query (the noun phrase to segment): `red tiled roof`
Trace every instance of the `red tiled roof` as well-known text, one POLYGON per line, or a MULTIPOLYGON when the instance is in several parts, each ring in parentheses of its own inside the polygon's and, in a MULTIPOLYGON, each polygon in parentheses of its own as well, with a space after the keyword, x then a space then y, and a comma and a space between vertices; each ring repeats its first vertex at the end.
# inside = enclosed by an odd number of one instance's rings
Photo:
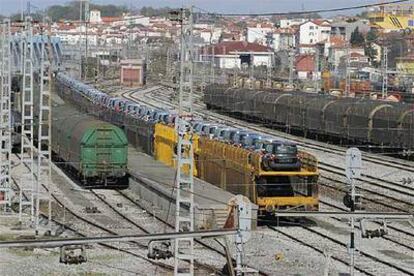
POLYGON ((306 54, 304 55, 300 55, 296 57, 295 67, 297 71, 307 71, 311 72, 314 71, 315 67, 314 62, 314 57, 315 56, 306 54))
POLYGON ((330 26, 330 23, 328 21, 320 19, 317 19, 310 21, 317 25, 321 26, 322 25, 330 26))
POLYGON ((217 55, 225 55, 230 54, 236 52, 272 52, 271 48, 255 43, 250 43, 243 41, 226 41, 215 45, 207 47, 207 52, 208 54, 212 54, 212 50, 214 46, 214 54, 217 55))
POLYGON ((364 55, 359 53, 353 52, 350 54, 350 57, 363 57, 364 55))
POLYGON ((330 38, 330 42, 332 46, 344 46, 345 44, 345 39, 344 41, 343 37, 339 36, 331 36, 330 38))
POLYGON ((101 17, 102 21, 102 22, 107 23, 111 23, 117 21, 121 19, 120 17, 101 17))

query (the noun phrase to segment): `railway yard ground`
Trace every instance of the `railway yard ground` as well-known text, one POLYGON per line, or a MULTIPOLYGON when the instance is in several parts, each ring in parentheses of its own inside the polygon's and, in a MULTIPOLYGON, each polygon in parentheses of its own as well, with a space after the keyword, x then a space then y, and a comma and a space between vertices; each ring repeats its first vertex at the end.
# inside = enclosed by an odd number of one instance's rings
MULTIPOLYGON (((129 145, 128 167, 131 175, 129 188, 121 191, 109 190, 84 190, 62 172, 58 165, 53 166, 52 183, 46 183, 42 188, 42 194, 47 195, 46 187, 50 187, 54 199, 52 233, 62 237, 97 236, 172 232, 175 209, 173 185, 176 171, 129 145)), ((347 245, 349 238, 349 220, 327 217, 320 217, 297 220, 278 220, 274 218, 258 218, 259 223, 250 240, 244 245, 246 265, 256 270, 262 275, 337 275, 347 272, 349 261, 347 245)), ((148 244, 141 241, 91 245, 86 248, 88 261, 78 265, 59 264, 59 249, 0 249, 0 266, 5 275, 27 275, 28 270, 32 275, 173 275, 173 260, 155 261, 147 258, 148 244)), ((414 187, 403 183, 403 179, 414 177, 413 162, 364 152, 364 171, 357 184, 363 195, 365 211, 412 212, 414 204, 414 187)), ((320 211, 347 211, 342 202, 346 187, 344 171, 344 149, 293 136, 206 110, 199 97, 196 103, 196 113, 206 119, 252 130, 275 136, 279 135, 296 142, 302 148, 316 155, 320 162, 320 211)), ((388 225, 389 234, 383 238, 369 239, 357 238, 356 243, 358 249, 355 267, 357 275, 414 275, 414 226, 406 222, 394 221, 388 225)), ((198 227, 217 228, 225 224, 226 204, 232 195, 200 180, 196 180, 196 213, 201 211, 198 227)), ((204 239, 195 245, 196 275, 220 274, 225 262, 224 249, 215 239, 204 239)), ((139 90, 109 88, 107 92, 114 96, 120 96, 136 102, 166 108, 174 108, 175 104, 171 102, 172 90, 161 85, 139 90)), ((25 210, 24 225, 19 229, 17 216, 0 219, 0 239, 21 238, 33 234, 28 215, 30 210, 25 210)), ((19 155, 13 155, 15 175, 24 175, 28 169, 19 164, 19 155)), ((40 206, 45 215, 40 221, 40 234, 46 233, 46 201, 40 206)), ((367 222, 366 227, 374 229, 380 227, 379 222, 367 222)), ((235 250, 230 237, 230 247, 234 256, 235 250)), ((24 185, 25 181, 18 181, 19 185, 24 185)))
MULTIPOLYGON (((173 231, 172 227, 151 215, 156 214, 160 219, 164 219, 165 211, 140 199, 139 192, 141 184, 131 179, 130 188, 119 192, 108 190, 94 190, 90 192, 79 187, 56 166, 53 167, 53 198, 59 203, 53 208, 53 219, 52 234, 57 234, 61 237, 119 235, 144 232, 155 233, 166 231, 173 231), (133 202, 138 202, 146 207, 141 208, 133 202)), ((113 248, 103 245, 94 245, 86 247, 88 262, 78 265, 65 265, 59 263, 59 249, 0 249, 0 255, 2 271, 6 275, 27 275, 27 271, 39 275, 71 275, 76 274, 99 275, 150 275, 171 275, 171 260, 160 262, 162 266, 146 258, 148 250, 145 244, 118 243, 109 245, 113 248)), ((246 246, 246 254, 247 264, 266 275, 272 275, 283 272, 287 275, 294 268, 297 274, 305 275, 310 272, 320 275, 327 269, 335 273, 346 270, 345 265, 331 263, 329 268, 323 254, 315 254, 314 250, 266 227, 257 229, 246 246), (304 254, 308 257, 303 261, 304 254)), ((161 177, 165 182, 172 181, 171 177, 172 169, 157 161, 151 161, 150 157, 130 148, 130 169, 148 181, 159 181, 161 177), (138 166, 137 158, 144 158, 148 162, 148 166, 138 166)), ((221 270, 225 263, 225 259, 222 254, 223 250, 215 240, 202 240, 208 247, 198 243, 196 247, 196 261, 201 263, 197 273, 203 275, 221 270)), ((33 231, 30 227, 27 214, 23 219, 24 223, 22 227, 18 227, 18 217, 14 216, 1 220, 2 239, 33 237, 33 231)), ((45 216, 40 222, 40 234, 45 233, 48 229, 45 224, 47 220, 45 216)), ((16 167, 22 175, 27 168, 16 167)), ((301 236, 302 229, 298 228, 294 232, 301 236)), ((225 198, 225 195, 216 195, 216 199, 225 198)), ((202 193, 209 198, 209 193, 202 193)), ((41 192, 46 193, 44 186, 41 192)), ((344 233, 345 229, 337 230, 344 233)), ((16 164, 19 158, 15 156, 16 164)), ((209 187, 203 187, 208 192, 209 187)), ((315 245, 319 242, 315 240, 315 245)))

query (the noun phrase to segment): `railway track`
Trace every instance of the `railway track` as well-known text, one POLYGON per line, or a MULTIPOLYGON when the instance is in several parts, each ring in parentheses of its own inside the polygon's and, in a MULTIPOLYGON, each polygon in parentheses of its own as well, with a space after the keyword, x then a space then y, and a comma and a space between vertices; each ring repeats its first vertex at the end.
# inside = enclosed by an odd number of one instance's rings
MULTIPOLYGON (((362 191, 391 200, 392 204, 387 203, 382 200, 371 199, 369 196, 366 200, 393 210, 401 211, 405 212, 413 208, 413 202, 409 200, 414 198, 414 189, 400 183, 383 179, 378 177, 367 174, 363 174, 360 180, 365 182, 362 191), (398 202, 404 206, 395 207, 395 203, 398 202), (372 188, 365 188, 367 182, 372 188), (383 189, 381 193, 375 190, 379 188, 383 189), (393 197, 389 194, 390 191, 394 193, 393 197), (402 200, 401 197, 407 198, 407 200, 402 200)), ((174 105, 165 101, 168 95, 158 92, 156 89, 151 91, 152 94, 158 94, 156 98, 157 103, 153 103, 154 99, 146 94, 142 95, 145 97, 145 104, 149 104, 155 107, 159 107, 160 102, 170 108, 174 108, 174 105)), ((380 161, 378 157, 374 157, 368 156, 365 161, 383 165, 398 169, 406 169, 406 162, 380 161)), ((371 260, 392 268, 407 275, 413 275, 412 271, 397 267, 392 263, 380 259, 368 253, 362 253, 363 256, 371 260)), ((321 169, 336 175, 343 177, 345 175, 341 167, 321 162, 321 169)), ((223 116, 208 113, 209 116, 225 122, 234 126, 238 126, 246 128, 246 123, 235 119, 223 118, 223 116)), ((325 238, 342 247, 346 247, 345 243, 334 239, 313 229, 308 228, 307 231, 325 238)), ((384 240, 412 251, 413 247, 402 242, 385 236, 384 240)), ((413 239, 413 234, 394 226, 388 228, 405 236, 409 239, 413 239)), ((248 128, 264 133, 275 135, 275 131, 265 129, 248 124, 248 128)), ((143 102, 143 100, 134 96, 134 92, 127 92, 122 95, 134 101, 143 102)), ((342 155, 346 152, 342 149, 338 150, 323 148, 323 151, 333 153, 337 155, 342 155)), ((368 271, 361 266, 360 271, 368 275, 377 275, 368 271)), ((328 180, 343 184, 345 183, 331 178, 328 180)), ((301 145, 308 148, 308 144, 301 141, 301 145)), ((338 260, 347 265, 349 264, 343 260, 338 260)), ((414 172, 414 169, 409 168, 407 171, 414 172)), ((198 115, 205 115, 204 111, 198 115)), ((317 150, 321 150, 319 145, 317 150)), ((330 188, 339 188, 331 186, 330 188)), ((311 144, 311 148, 314 148, 311 144)))
MULTIPOLYGON (((403 247, 408 250, 410 250, 414 252, 414 246, 412 246, 406 243, 409 240, 414 240, 414 233, 395 227, 391 225, 387 225, 387 228, 393 231, 399 235, 400 235, 400 240, 397 240, 391 237, 388 236, 384 236, 380 238, 390 242, 395 244, 395 245, 403 247)), ((346 212, 349 210, 347 209, 342 207, 331 203, 325 200, 320 199, 320 203, 325 206, 333 209, 341 211, 346 212)), ((332 219, 339 222, 343 222, 341 219, 333 217, 330 218, 332 219)), ((374 221, 373 224, 379 227, 383 225, 382 224, 374 221)), ((360 227, 356 225, 355 227, 360 230, 360 227)))
MULTIPOLYGON (((88 190, 95 198, 103 204, 115 214, 131 225, 135 227, 143 233, 148 234, 154 233, 154 226, 151 230, 143 226, 131 217, 117 209, 115 202, 109 202, 110 195, 107 194, 112 192, 111 190, 105 191, 88 190)), ((90 218, 85 218, 63 202, 59 197, 52 193, 53 200, 67 212, 77 220, 83 223, 93 227, 100 231, 99 233, 95 233, 95 235, 104 235, 106 234, 115 235, 121 234, 112 230, 104 225, 104 223, 99 223, 90 218)), ((158 222, 168 227, 170 231, 174 231, 174 226, 156 216, 152 211, 146 208, 121 191, 112 191, 114 192, 136 208, 140 210, 142 214, 147 214, 147 220, 152 220, 156 218, 158 222)), ((102 245, 110 249, 118 250, 151 263, 169 271, 174 271, 174 267, 164 263, 151 260, 144 256, 129 250, 123 249, 107 244, 102 243, 102 245)), ((220 269, 210 265, 195 261, 195 266, 200 269, 206 272, 213 273, 216 275, 221 275, 221 267, 220 269)), ((226 254, 202 241, 197 239, 196 242, 207 250, 219 255, 223 258, 226 258, 226 254)), ((66 225, 54 218, 53 222, 72 231, 74 233, 86 238, 88 234, 72 227, 66 225)), ((138 247, 144 250, 148 251, 148 246, 137 242, 130 242, 129 244, 133 247, 138 247)), ((255 269, 261 275, 267 275, 265 272, 255 269)), ((48 187, 42 183, 42 187, 48 192, 48 187)), ((163 228, 161 227, 157 227, 158 230, 163 228)), ((138 180, 136 176, 133 179, 138 180)), ((74 180, 67 176, 70 180, 74 180)), ((89 226, 87 230, 91 230, 89 226)), ((19 158, 18 154, 15 155, 19 158)), ((16 186, 18 187, 17 181, 16 186)), ((47 215, 42 216, 47 217, 47 215)))
MULTIPOLYGON (((320 248, 321 240, 325 241, 329 241, 332 247, 329 248, 337 248, 338 246, 343 249, 339 252, 333 252, 331 258, 339 262, 348 266, 350 263, 346 260, 348 259, 347 248, 347 243, 340 240, 313 228, 307 226, 301 225, 300 228, 306 231, 292 231, 291 227, 289 227, 290 231, 284 231, 279 227, 267 226, 268 228, 293 240, 322 254, 325 254, 324 250, 320 248), (308 241, 309 239, 313 239, 313 243, 308 241)), ((367 252, 359 250, 359 254, 356 258, 356 262, 355 269, 361 273, 372 276, 380 275, 414 275, 413 271, 406 268, 403 268, 386 260, 381 259, 367 252), (368 266, 372 261, 376 263, 368 266)), ((322 243, 326 245, 328 243, 324 242, 322 243)))
MULTIPOLYGON (((363 181, 364 183, 360 190, 371 195, 375 195, 377 199, 372 198, 371 196, 364 198, 365 201, 371 202, 384 207, 393 211, 406 212, 412 209, 414 205, 412 200, 414 197, 414 189, 406 185, 400 183, 387 180, 367 174, 362 174, 360 181, 363 181), (381 188, 381 192, 377 191, 381 188)), ((406 165, 404 161, 398 162, 380 161, 376 158, 369 156, 364 161, 388 166, 389 167, 400 169, 406 169, 406 165)), ((338 176, 345 177, 343 168, 324 162, 320 162, 320 169, 338 176)), ((223 119, 223 116, 214 114, 212 116, 209 112, 209 116, 234 126, 246 127, 246 123, 227 118, 223 119)), ((172 104, 164 100, 168 99, 168 95, 153 90, 152 94, 156 96, 156 102, 161 102, 171 108, 176 107, 172 104)), ((413 247, 388 237, 384 237, 384 240, 413 251, 413 247)), ((271 135, 275 135, 274 131, 269 130, 249 124, 247 128, 271 135)), ((389 228, 401 234, 405 234, 406 238, 411 239, 414 237, 412 233, 393 226, 389 228)), ((337 150, 322 148, 324 152, 333 153, 337 155, 344 155, 346 151, 342 149, 337 150)), ((160 107, 157 103, 151 102, 155 99, 144 94, 146 105, 150 102, 153 107, 160 107)), ((345 187, 346 182, 323 176, 326 180, 333 181, 345 187)), ((129 92, 123 95, 132 100, 139 101, 141 100, 133 95, 133 93, 129 92)), ((338 186, 322 184, 332 189, 338 189, 338 186)), ((301 141, 300 144, 304 147, 308 148, 308 144, 301 141)), ((311 148, 321 150, 320 146, 314 148, 311 144, 311 148)), ((407 171, 414 172, 414 169, 409 168, 407 171)), ((204 115, 204 110, 203 112, 198 115, 204 115)))
MULTIPOLYGON (((363 173, 359 180, 364 182, 364 186, 361 190, 377 196, 381 196, 397 205, 404 204, 408 209, 398 208, 400 211, 410 211, 414 206, 414 186, 404 185, 395 181, 391 181, 384 178, 363 173), (376 190, 385 191, 381 193, 376 190)), ((162 86, 156 86, 147 91, 143 91, 141 96, 145 97, 145 100, 134 95, 138 92, 129 90, 122 93, 121 95, 128 99, 155 107, 159 107, 160 103, 172 109, 176 106, 167 100, 169 97, 168 91, 162 86)), ((280 136, 278 131, 272 130, 262 127, 258 127, 254 124, 207 111, 200 104, 199 106, 201 111, 195 113, 201 117, 207 115, 211 118, 235 127, 245 128, 272 136, 280 136)), ((326 146, 318 145, 315 148, 315 143, 304 142, 304 139, 297 138, 293 140, 305 149, 310 148, 332 153, 336 155, 344 156, 345 150, 335 146, 332 148, 326 146)), ((319 161, 320 169, 326 172, 335 174, 341 177, 345 177, 344 168, 327 162, 319 161)), ((400 170, 407 167, 403 167, 404 161, 379 161, 380 157, 375 157, 375 163, 390 167, 396 168, 400 170)), ((389 202, 385 202, 383 207, 390 207, 389 202)), ((409 168, 405 171, 414 172, 414 168, 409 168)), ((370 162, 369 160, 374 158, 370 156, 365 161, 370 162)), ((346 181, 341 182, 346 186, 346 181)), ((292 139, 289 135, 288 139, 292 139)))
MULTIPOLYGON (((132 217, 120 211, 120 209, 115 207, 115 202, 109 202, 108 198, 109 198, 108 194, 115 193, 123 199, 125 204, 125 199, 131 205, 138 209, 138 212, 147 214, 147 221, 155 219, 163 225, 167 224, 166 223, 147 211, 144 207, 133 200, 124 193, 120 191, 100 191, 99 193, 94 190, 91 190, 92 194, 97 198, 104 204, 118 215, 124 219, 144 233, 149 234, 154 233, 154 229, 149 229, 143 226, 138 222, 134 219, 137 215, 136 213, 132 217)), ((199 267, 217 274, 220 270, 212 266, 199 262, 195 260, 196 267, 199 267)), ((200 242, 206 249, 211 250, 219 254, 224 257, 226 256, 214 248, 200 242)), ((174 231, 174 229, 168 223, 169 230, 174 231)), ((143 218, 138 218, 139 221, 143 218)), ((146 245, 145 248, 149 248, 146 245)), ((159 228, 164 229, 160 227, 159 228)))
MULTIPOLYGON (((94 235, 119 235, 116 232, 108 228, 82 216, 68 206, 63 203, 56 195, 52 194, 54 200, 60 208, 64 209, 64 211, 74 218, 71 219, 77 220, 76 225, 84 224, 88 226, 88 230, 91 230, 90 227, 95 228, 94 235)), ((105 243, 99 243, 99 245, 109 249, 119 251, 145 261, 151 264, 159 267, 167 271, 174 272, 174 267, 170 265, 151 260, 144 256, 138 253, 109 244, 105 243)), ((89 232, 83 231, 72 226, 69 226, 67 222, 63 222, 55 218, 52 218, 52 222, 57 225, 63 229, 69 230, 76 235, 83 237, 87 237, 91 235, 90 231, 89 232)), ((13 179, 14 184, 18 190, 22 189, 18 182, 13 179)), ((40 209, 40 214, 44 219, 48 219, 48 215, 43 213, 40 209)), ((42 186, 47 192, 47 187, 42 184, 42 186)), ((23 194, 26 200, 28 199, 27 195, 23 194)), ((140 245, 141 248, 145 248, 143 247, 140 245)))
MULTIPOLYGON (((148 209, 143 206, 137 201, 132 198, 124 192, 123 191, 119 191, 117 192, 121 195, 131 203, 139 207, 140 208, 144 208, 148 213, 154 217, 159 221, 167 226, 171 229, 174 229, 175 226, 171 224, 167 221, 161 218, 151 210, 148 209)), ((218 254, 222 257, 226 258, 226 257, 225 253, 224 253, 203 241, 199 239, 194 240, 202 246, 209 250, 214 252, 218 254)), ((136 182, 140 183, 143 181, 139 176, 135 175, 132 172, 131 177, 136 182)), ((260 275, 267 275, 266 273, 257 268, 251 267, 252 268, 257 271, 258 271, 260 275)), ((234 258, 233 261, 235 261, 234 258)))
MULTIPOLYGON (((94 236, 103 235, 114 235, 116 236, 120 234, 106 226, 108 224, 99 223, 92 218, 88 218, 83 216, 66 204, 56 195, 52 193, 53 200, 70 215, 81 223, 88 225, 88 231, 92 227, 98 230, 98 233, 94 232, 94 236)), ((130 250, 124 249, 104 243, 99 245, 101 245, 107 248, 117 250, 141 259, 168 271, 173 272, 174 270, 174 266, 150 259, 145 256, 130 250)), ((93 190, 89 190, 93 194, 95 198, 102 202, 116 214, 128 223, 139 229, 143 233, 148 234, 152 233, 118 210, 105 199, 93 190)), ((90 234, 69 226, 56 219, 51 220, 58 225, 62 226, 83 237, 91 236, 90 234)), ((218 269, 212 266, 198 262, 195 262, 195 266, 205 272, 220 274, 218 269)), ((133 248, 137 247, 148 252, 148 246, 138 242, 129 242, 128 245, 133 248)), ((48 192, 48 187, 42 183, 42 187, 48 192)), ((20 188, 17 182, 15 182, 16 187, 20 188)), ((46 213, 42 216, 47 217, 46 213)), ((75 224, 79 226, 79 223, 75 224)))

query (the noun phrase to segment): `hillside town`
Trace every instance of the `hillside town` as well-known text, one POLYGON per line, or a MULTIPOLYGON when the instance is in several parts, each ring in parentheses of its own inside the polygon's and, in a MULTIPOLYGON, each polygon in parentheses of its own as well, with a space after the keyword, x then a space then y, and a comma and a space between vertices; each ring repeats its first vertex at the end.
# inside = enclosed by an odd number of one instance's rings
MULTIPOLYGON (((198 23, 194 25, 194 45, 198 48, 197 60, 212 62, 217 70, 224 69, 243 69, 243 65, 252 63, 254 67, 271 67, 280 79, 286 81, 291 78, 290 83, 298 81, 307 87, 314 87, 317 80, 321 90, 328 91, 334 89, 345 91, 347 85, 351 92, 364 92, 379 91, 383 93, 403 91, 412 92, 412 76, 414 68, 412 21, 413 6, 389 5, 382 7, 372 8, 358 16, 338 16, 322 18, 318 15, 316 19, 307 16, 287 18, 283 16, 263 17, 221 17, 212 19, 202 15, 198 23), (387 87, 383 87, 384 78, 387 79, 387 87), (351 79, 349 84, 344 83, 347 78, 351 79)), ((100 49, 103 57, 103 49, 125 48, 129 45, 136 44, 172 43, 178 39, 180 34, 180 26, 167 17, 159 16, 148 17, 138 14, 127 13, 117 17, 102 16, 100 10, 94 9, 90 11, 88 25, 75 21, 55 21, 52 26, 52 33, 61 39, 62 45, 75 48, 79 45, 84 45, 86 40, 92 55, 100 55, 92 49, 100 49)))
POLYGON ((414 0, 296 0, 264 1, 238 0, 214 1, 197 0, 185 7, 182 0, 155 1, 105 0, 1 0, 0 23, 0 275, 164 275, 185 276, 203 275, 256 276, 260 275, 389 276, 414 276, 414 0))

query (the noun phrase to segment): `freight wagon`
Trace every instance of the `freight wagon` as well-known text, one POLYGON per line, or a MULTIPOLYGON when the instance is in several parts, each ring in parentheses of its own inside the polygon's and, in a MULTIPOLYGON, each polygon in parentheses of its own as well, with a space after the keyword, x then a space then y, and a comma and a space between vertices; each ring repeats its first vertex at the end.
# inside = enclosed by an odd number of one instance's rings
POLYGON ((239 88, 231 88, 221 85, 210 85, 205 89, 204 101, 208 109, 215 109, 239 118, 251 120, 262 123, 270 127, 276 127, 297 134, 327 139, 338 142, 349 142, 353 144, 373 146, 380 150, 391 152, 402 152, 402 150, 414 151, 414 108, 412 104, 388 102, 361 98, 344 98, 327 95, 310 94, 298 92, 284 92, 269 90, 263 90, 259 91, 239 88))
MULTIPOLYGON (((312 210, 318 210, 319 204, 318 178, 319 174, 317 160, 314 156, 306 152, 295 152, 294 164, 297 164, 296 157, 300 160, 298 168, 294 167, 288 170, 264 165, 266 156, 273 155, 262 150, 256 150, 242 147, 231 142, 227 139, 213 139, 211 133, 196 127, 199 131, 191 135, 194 145, 194 175, 233 193, 246 195, 253 202, 259 205, 262 215, 268 215, 279 209, 312 210)), ((85 92, 82 84, 76 85, 76 81, 63 74, 58 74, 57 81, 57 89, 62 96, 75 102, 77 106, 88 110, 95 115, 116 124, 124 129, 130 139, 129 142, 138 147, 158 160, 169 166, 176 167, 177 134, 174 125, 175 115, 171 111, 167 117, 165 110, 156 110, 143 114, 141 110, 150 110, 147 106, 139 105, 134 112, 130 106, 136 104, 126 100, 120 100, 95 94, 90 86, 85 92), (82 87, 79 91, 76 87, 82 87)), ((212 122, 209 126, 213 129, 217 127, 212 122)))
POLYGON ((57 163, 79 181, 80 185, 86 188, 111 188, 122 189, 127 188, 129 183, 127 172, 128 141, 123 131, 119 128, 113 125, 90 116, 81 113, 75 109, 65 105, 53 106, 52 141, 52 145, 53 157, 57 163))

